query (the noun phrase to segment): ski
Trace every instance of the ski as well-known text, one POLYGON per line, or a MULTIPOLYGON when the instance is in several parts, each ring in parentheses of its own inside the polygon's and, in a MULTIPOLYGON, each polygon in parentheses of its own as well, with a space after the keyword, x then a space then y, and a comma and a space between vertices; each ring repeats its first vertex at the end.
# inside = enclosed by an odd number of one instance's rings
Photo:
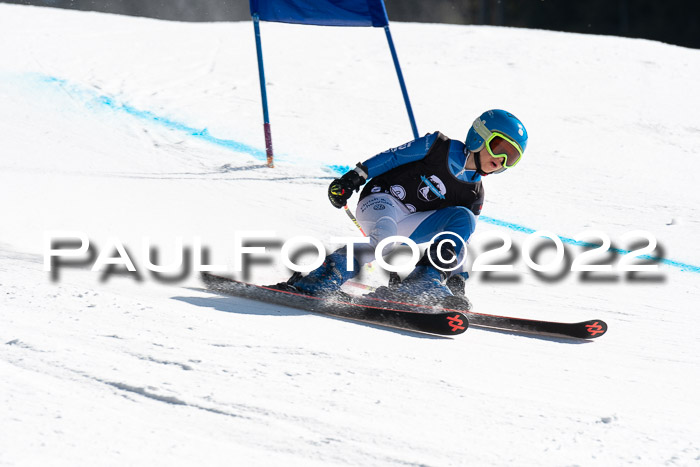
POLYGON ((306 311, 374 324, 382 326, 438 335, 451 336, 462 334, 468 329, 469 322, 464 313, 458 310, 443 311, 435 313, 428 313, 417 310, 404 310, 395 309, 387 304, 380 307, 355 303, 349 300, 320 298, 264 286, 257 285, 205 272, 200 275, 208 289, 228 295, 278 305, 296 308, 306 311))
POLYGON ((602 336, 607 330, 607 324, 602 320, 590 320, 579 322, 558 322, 550 321, 508 317, 475 313, 465 313, 476 326, 543 335, 561 336, 580 339, 592 339, 602 336))
MULTIPOLYGON (((579 322, 560 322, 532 319, 502 316, 448 308, 438 308, 445 312, 452 312, 459 311, 468 317, 470 325, 476 327, 496 329, 513 332, 517 332, 548 336, 563 337, 579 339, 591 339, 599 337, 605 334, 607 330, 607 324, 602 320, 598 319, 579 322)), ((353 295, 355 302, 380 307, 384 306, 406 310, 418 310, 426 308, 436 310, 435 306, 422 305, 405 302, 375 298, 358 295, 353 295)))

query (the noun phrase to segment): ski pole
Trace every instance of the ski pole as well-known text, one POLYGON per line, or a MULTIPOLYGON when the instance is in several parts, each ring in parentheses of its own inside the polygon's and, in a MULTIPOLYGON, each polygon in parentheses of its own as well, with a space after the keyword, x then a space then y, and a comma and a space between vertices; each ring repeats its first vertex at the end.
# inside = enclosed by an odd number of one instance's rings
POLYGON ((347 204, 343 206, 346 213, 351 220, 364 236, 366 237, 367 235, 364 231, 361 226, 352 212, 348 207, 347 204))
MULTIPOLYGON (((401 283, 401 279, 397 272, 389 272, 389 284, 388 284, 390 288, 395 288, 401 283)), ((344 207, 345 212, 362 234, 366 237, 367 235, 362 228, 356 218, 350 210, 346 204, 344 207)), ((357 285, 361 285, 363 284, 355 283, 357 285)))

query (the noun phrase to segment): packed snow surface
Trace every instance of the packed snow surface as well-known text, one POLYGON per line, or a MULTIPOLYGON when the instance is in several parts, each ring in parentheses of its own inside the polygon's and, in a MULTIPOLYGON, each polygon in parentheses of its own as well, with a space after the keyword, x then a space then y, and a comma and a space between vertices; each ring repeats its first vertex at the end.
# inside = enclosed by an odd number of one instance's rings
MULTIPOLYGON (((700 199, 696 176, 700 168, 700 51, 650 41, 505 28, 392 23, 392 29, 421 135, 437 130, 461 140, 475 117, 488 108, 507 108, 525 122, 531 138, 520 166, 485 180, 487 199, 471 250, 484 251, 496 232, 512 238, 516 272, 500 282, 474 271, 467 292, 479 312, 565 321, 605 319, 610 329, 602 338, 586 343, 473 329, 453 340, 390 330, 209 293, 194 273, 170 281, 156 280, 146 268, 145 248, 155 244, 162 264, 176 257, 178 238, 191 248, 199 237, 212 263, 232 268, 235 235, 245 231, 275 231, 273 243, 302 234, 328 242, 332 236, 360 236, 351 221, 326 200, 326 186, 345 167, 413 139, 382 30, 261 24, 277 168, 264 168, 261 104, 252 24, 246 23, 189 24, 0 4, 0 465, 622 465, 696 465, 700 460, 700 340, 698 336, 700 199), (572 243, 579 232, 596 230, 610 237, 617 251, 597 258, 600 263, 616 265, 625 252, 648 243, 634 231, 647 230, 659 243, 651 255, 660 258, 658 273, 536 273, 519 258, 526 239, 536 229, 563 237, 569 262, 584 250, 572 243), (123 244, 139 275, 90 270, 92 263, 59 269, 56 279, 44 270, 45 236, 52 231, 82 232, 103 260, 123 244)), ((252 265, 249 279, 259 283, 279 282, 290 274, 276 255, 267 262, 252 265)), ((382 283, 377 269, 363 273, 365 283, 382 283)), ((537 260, 545 264, 553 255, 550 247, 537 260)))

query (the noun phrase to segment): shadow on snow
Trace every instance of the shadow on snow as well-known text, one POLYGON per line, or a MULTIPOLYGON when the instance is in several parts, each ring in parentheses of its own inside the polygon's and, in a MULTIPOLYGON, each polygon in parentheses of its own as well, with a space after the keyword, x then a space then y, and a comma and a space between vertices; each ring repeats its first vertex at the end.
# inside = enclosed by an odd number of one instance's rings
MULTIPOLYGON (((349 322, 371 328, 413 337, 428 339, 452 339, 448 336, 443 336, 421 333, 416 331, 406 330, 348 318, 312 312, 284 306, 264 303, 258 301, 225 295, 216 298, 200 297, 189 297, 177 296, 171 298, 197 307, 208 308, 228 313, 263 316, 292 316, 313 315, 345 322, 349 322)), ((207 293, 217 293, 207 289, 207 293)), ((192 289, 200 291, 202 289, 192 289)))

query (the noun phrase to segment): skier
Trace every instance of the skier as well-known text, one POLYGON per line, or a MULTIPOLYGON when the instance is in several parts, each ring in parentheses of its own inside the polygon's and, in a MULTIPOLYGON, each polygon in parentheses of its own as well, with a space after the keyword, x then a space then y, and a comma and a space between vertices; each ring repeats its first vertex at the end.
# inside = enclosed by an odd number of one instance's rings
POLYGON ((464 282, 468 273, 454 271, 465 253, 464 245, 473 232, 484 201, 484 191, 481 178, 490 174, 502 172, 518 163, 527 145, 528 135, 523 123, 511 113, 501 110, 489 110, 480 115, 469 129, 465 143, 449 139, 439 132, 432 133, 393 149, 381 153, 361 163, 338 179, 333 180, 328 189, 328 197, 334 207, 343 208, 354 191, 364 185, 357 207, 357 219, 369 237, 370 244, 355 244, 352 264, 348 265, 347 248, 343 247, 327 256, 321 266, 302 278, 298 273, 277 287, 313 295, 338 294, 344 282, 358 274, 361 265, 374 260, 375 247, 384 238, 397 235, 405 236, 417 243, 426 243, 439 234, 438 238, 448 242, 433 241, 410 274, 394 289, 380 288, 379 297, 407 300, 420 303, 440 304, 470 309, 471 305, 464 294, 464 282))

